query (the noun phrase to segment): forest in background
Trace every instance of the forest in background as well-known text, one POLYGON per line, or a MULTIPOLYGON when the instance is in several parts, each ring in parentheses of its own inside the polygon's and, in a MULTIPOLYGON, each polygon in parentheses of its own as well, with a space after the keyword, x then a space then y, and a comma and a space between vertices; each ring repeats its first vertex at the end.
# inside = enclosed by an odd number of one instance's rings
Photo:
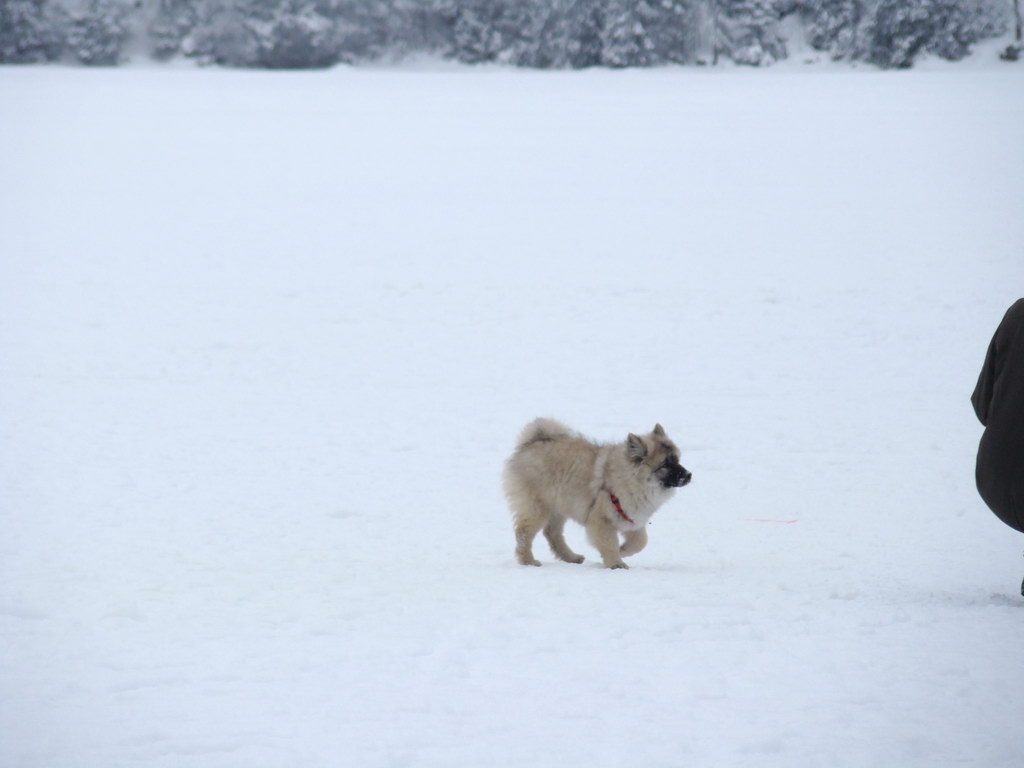
POLYGON ((142 58, 165 60, 180 58, 236 67, 315 68, 426 55, 467 63, 496 63, 540 69, 735 64, 761 66, 789 58, 797 43, 832 59, 868 63, 884 68, 907 68, 924 54, 957 61, 967 56, 977 42, 1013 32, 1016 40, 1002 55, 1015 60, 1021 51, 1021 0, 372 0, 0 0, 0 63, 69 62, 107 67, 142 58))

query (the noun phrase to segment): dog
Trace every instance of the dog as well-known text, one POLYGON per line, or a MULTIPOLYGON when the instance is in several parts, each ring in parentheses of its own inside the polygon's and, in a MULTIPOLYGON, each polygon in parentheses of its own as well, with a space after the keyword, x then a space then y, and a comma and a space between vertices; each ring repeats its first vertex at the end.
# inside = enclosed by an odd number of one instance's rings
POLYGON ((644 437, 630 433, 624 442, 611 445, 598 445, 555 420, 540 418, 525 426, 503 472, 503 486, 513 515, 517 560, 522 565, 541 566, 532 553, 532 541, 542 529, 555 557, 569 563, 582 563, 585 558, 569 549, 562 530, 568 517, 585 526, 588 538, 601 555, 605 568, 628 569, 622 558, 639 553, 647 544, 646 525, 656 510, 692 479, 691 473, 679 464, 679 451, 660 424, 644 437))

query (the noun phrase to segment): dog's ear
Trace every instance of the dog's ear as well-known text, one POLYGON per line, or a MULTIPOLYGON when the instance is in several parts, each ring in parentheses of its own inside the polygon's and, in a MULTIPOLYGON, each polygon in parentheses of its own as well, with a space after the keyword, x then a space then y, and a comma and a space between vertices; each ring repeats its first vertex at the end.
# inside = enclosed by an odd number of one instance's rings
POLYGON ((630 433, 627 438, 627 453, 632 460, 638 463, 646 457, 648 452, 647 447, 643 440, 635 434, 630 433))
POLYGON ((653 434, 660 437, 665 437, 666 433, 663 427, 659 423, 654 426, 653 434))

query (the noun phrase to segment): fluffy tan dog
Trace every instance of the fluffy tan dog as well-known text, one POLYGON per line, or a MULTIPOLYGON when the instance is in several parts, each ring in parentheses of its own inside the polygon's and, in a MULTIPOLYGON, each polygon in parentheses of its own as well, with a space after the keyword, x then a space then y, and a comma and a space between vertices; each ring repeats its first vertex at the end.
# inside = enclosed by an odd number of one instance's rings
POLYGON ((689 483, 693 475, 679 464, 679 451, 659 423, 647 436, 629 435, 623 443, 600 446, 552 419, 537 419, 525 427, 504 470, 504 487, 514 518, 517 561, 524 565, 542 565, 532 554, 532 541, 541 529, 557 559, 572 563, 583 563, 584 557, 570 550, 562 534, 567 517, 585 526, 589 540, 600 553, 606 568, 628 568, 621 558, 640 552, 647 544, 646 525, 654 512, 674 494, 675 489, 689 483))

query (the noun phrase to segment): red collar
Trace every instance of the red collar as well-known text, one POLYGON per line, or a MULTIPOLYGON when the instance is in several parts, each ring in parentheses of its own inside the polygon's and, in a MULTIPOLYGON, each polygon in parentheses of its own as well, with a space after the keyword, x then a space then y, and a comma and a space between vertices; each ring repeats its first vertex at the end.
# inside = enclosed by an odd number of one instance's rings
POLYGON ((618 514, 622 519, 630 524, 635 524, 635 521, 630 518, 624 511, 618 498, 610 489, 606 489, 615 508, 618 514))

